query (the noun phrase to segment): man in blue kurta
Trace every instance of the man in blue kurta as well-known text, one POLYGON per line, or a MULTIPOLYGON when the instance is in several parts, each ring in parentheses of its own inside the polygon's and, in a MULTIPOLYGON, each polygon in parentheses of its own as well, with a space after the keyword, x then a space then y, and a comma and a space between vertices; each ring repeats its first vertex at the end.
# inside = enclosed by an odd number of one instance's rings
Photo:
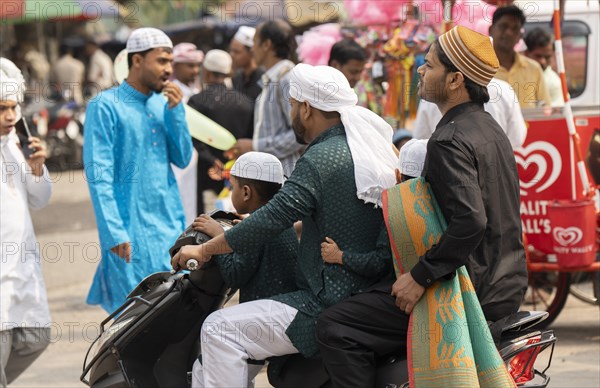
POLYGON ((383 224, 383 215, 380 208, 382 191, 395 184, 394 168, 397 162, 392 143, 392 129, 384 120, 366 109, 356 106, 358 98, 342 73, 331 67, 300 64, 291 71, 289 92, 293 127, 297 140, 308 145, 290 177, 272 199, 241 223, 203 245, 183 247, 172 261, 173 266, 185 268, 188 259, 195 258, 205 263, 212 254, 226 253, 232 250, 243 255, 250 254, 298 220, 303 222, 298 261, 297 291, 222 309, 210 315, 204 322, 201 335, 202 347, 203 387, 236 387, 245 385, 248 378, 247 359, 259 359, 295 353, 310 357, 317 353, 315 321, 322 310, 366 288, 383 277, 392 273, 389 243, 383 224), (333 238, 344 252, 341 265, 325 263, 321 255, 320 245, 328 237, 333 238))
POLYGON ((192 144, 185 118, 181 89, 168 81, 172 71, 172 43, 163 31, 151 28, 141 28, 132 33, 127 43, 129 74, 120 86, 107 90, 89 103, 85 127, 84 166, 96 217, 102 254, 87 301, 90 304, 100 304, 107 312, 112 312, 124 302, 129 292, 145 277, 153 272, 170 270, 168 250, 185 227, 185 218, 179 193, 171 163, 183 169, 191 160, 192 144))

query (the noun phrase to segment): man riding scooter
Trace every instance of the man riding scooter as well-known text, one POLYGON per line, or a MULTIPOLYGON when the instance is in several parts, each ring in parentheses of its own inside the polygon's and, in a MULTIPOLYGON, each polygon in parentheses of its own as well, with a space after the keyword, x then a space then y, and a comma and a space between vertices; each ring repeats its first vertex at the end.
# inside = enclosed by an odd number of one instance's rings
POLYGON ((317 67, 301 64, 292 69, 290 95, 294 131, 298 141, 309 144, 286 183, 270 202, 255 212, 240 224, 202 245, 183 247, 172 260, 173 268, 186 268, 187 261, 192 258, 204 263, 210 260, 212 255, 234 251, 243 254, 250 252, 299 220, 303 221, 302 239, 300 243, 298 291, 263 300, 245 303, 215 312, 206 319, 201 332, 204 386, 244 386, 247 382, 247 359, 260 359, 299 352, 306 356, 316 355, 315 320, 322 310, 368 287, 391 272, 389 241, 384 228, 381 208, 381 192, 395 184, 394 170, 397 159, 391 144, 392 129, 385 121, 370 111, 356 106, 357 97, 342 73, 330 67, 317 67), (333 239, 345 252, 342 265, 325 263, 319 247, 326 237, 333 239), (249 327, 264 334, 255 336, 242 330, 249 327), (331 85, 337 85, 335 98, 329 98, 331 85))

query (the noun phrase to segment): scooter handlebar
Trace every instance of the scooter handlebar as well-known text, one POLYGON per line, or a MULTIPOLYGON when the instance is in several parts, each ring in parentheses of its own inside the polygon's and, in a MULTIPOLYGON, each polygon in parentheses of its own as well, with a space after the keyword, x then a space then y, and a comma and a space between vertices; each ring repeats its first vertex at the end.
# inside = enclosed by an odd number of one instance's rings
POLYGON ((189 259, 186 263, 188 270, 193 271, 194 271, 200 268, 199 263, 196 259, 189 259))

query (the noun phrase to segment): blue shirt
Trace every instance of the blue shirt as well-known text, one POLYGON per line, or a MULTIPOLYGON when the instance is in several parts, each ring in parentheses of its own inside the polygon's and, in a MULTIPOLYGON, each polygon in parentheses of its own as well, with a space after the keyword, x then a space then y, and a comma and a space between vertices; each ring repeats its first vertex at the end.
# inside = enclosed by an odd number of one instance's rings
POLYGON ((182 103, 169 110, 165 98, 158 93, 142 94, 125 81, 119 86, 105 91, 88 105, 84 134, 84 167, 95 212, 102 252, 102 260, 98 267, 88 299, 89 304, 101 304, 107 311, 111 311, 122 304, 130 290, 146 276, 152 273, 169 269, 169 258, 168 249, 185 227, 185 217, 175 177, 170 164, 183 168, 190 162, 192 151, 192 145, 182 103), (125 241, 132 244, 132 256, 130 265, 109 250, 125 241))

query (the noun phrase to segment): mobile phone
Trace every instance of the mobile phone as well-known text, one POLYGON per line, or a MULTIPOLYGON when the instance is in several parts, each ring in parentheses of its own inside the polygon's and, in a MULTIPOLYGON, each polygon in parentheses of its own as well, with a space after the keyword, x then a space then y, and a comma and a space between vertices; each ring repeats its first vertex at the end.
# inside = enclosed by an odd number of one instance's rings
POLYGON ((31 143, 29 139, 32 136, 26 119, 23 117, 19 122, 22 123, 22 127, 25 131, 19 131, 18 136, 22 147, 22 151, 24 155, 27 161, 31 155, 36 151, 30 148, 29 147, 31 143))

